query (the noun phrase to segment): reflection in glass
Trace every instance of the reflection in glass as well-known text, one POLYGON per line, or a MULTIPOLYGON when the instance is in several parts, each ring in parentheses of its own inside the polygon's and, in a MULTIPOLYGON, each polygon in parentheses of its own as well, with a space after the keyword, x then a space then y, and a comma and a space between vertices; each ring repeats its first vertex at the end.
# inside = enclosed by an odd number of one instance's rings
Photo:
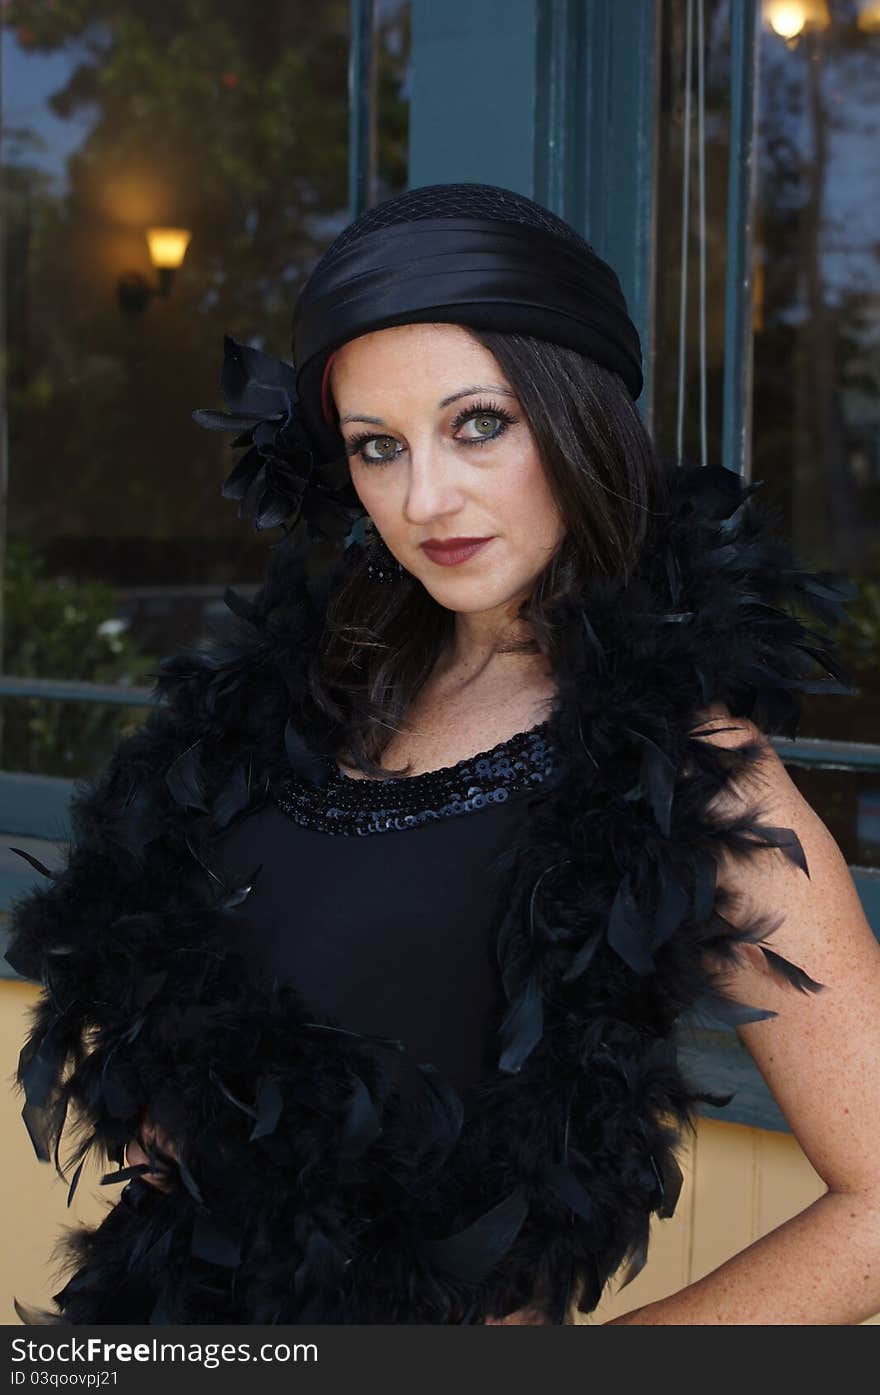
MULTIPOLYGON (((262 577, 266 545, 279 535, 255 536, 219 491, 235 459, 226 438, 202 431, 190 421, 193 407, 221 405, 218 388, 224 332, 288 359, 291 312, 299 286, 332 237, 348 220, 348 105, 349 7, 346 0, 315 5, 186 0, 170 7, 138 0, 70 5, 14 0, 2 7, 3 165, 6 235, 5 405, 8 481, 0 534, 8 599, 2 669, 20 675, 141 684, 163 653, 205 632, 227 583, 246 591, 262 577), (190 239, 176 271, 156 270, 149 253, 147 230, 184 229, 190 239), (141 314, 121 309, 116 290, 126 273, 137 273, 150 288, 141 314), (12 615, 16 607, 47 626, 33 644, 12 615), (157 274, 174 276, 170 295, 156 295, 157 274)), ((406 185, 409 5, 384 0, 376 6, 378 45, 377 196, 406 185)), ((0 757, 5 768, 36 768, 29 746, 10 716, 0 757)))
POLYGON ((812 807, 820 811, 823 820, 850 865, 880 870, 880 778, 876 771, 844 771, 833 769, 810 769, 791 765, 788 770, 792 780, 812 807))
MULTIPOLYGON (((192 589, 258 579, 267 540, 253 537, 218 492, 233 457, 191 423, 191 409, 216 398, 224 331, 288 352, 290 310, 296 287, 327 240, 327 218, 344 219, 347 182, 347 5, 339 0, 317 7, 263 4, 256 24, 253 7, 227 0, 212 7, 211 23, 196 0, 169 8, 141 2, 55 6, 20 0, 5 7, 3 28, 4 164, 8 232, 5 276, 10 298, 7 328, 8 493, 5 542, 30 544, 43 566, 40 597, 53 582, 63 597, 98 581, 114 591, 102 606, 126 625, 117 676, 134 682, 170 645, 204 628, 192 589), (117 301, 117 282, 130 271, 157 285, 145 232, 163 226, 189 230, 192 236, 169 297, 153 296, 143 314, 126 313, 117 301), (153 593, 153 617, 165 612, 169 625, 140 626, 144 606, 134 598, 146 587, 153 593)), ((92 680, 107 674, 90 641, 72 649, 51 639, 25 660, 5 633, 5 672, 92 680)), ((16 766, 9 729, 1 764, 16 766)))
MULTIPOLYGON (((682 288, 681 253, 686 47, 685 0, 664 0, 661 6, 661 25, 657 161, 656 274, 654 349, 652 357, 653 397, 652 428, 663 453, 676 456, 679 359, 679 312, 682 288)), ((730 99, 730 18, 727 0, 705 0, 706 282, 706 408, 708 457, 716 463, 721 460, 724 351, 727 189, 730 99)), ((685 329, 685 387, 682 455, 695 462, 700 458, 699 347, 699 199, 697 173, 696 68, 696 28, 694 24, 690 200, 690 234, 687 265, 687 315, 685 329)))
MULTIPOLYGON (((753 267, 753 367, 750 476, 764 482, 761 495, 805 566, 847 571, 859 585, 859 597, 847 607, 855 622, 838 637, 859 692, 854 698, 806 696, 801 735, 880 743, 880 353, 880 52, 880 32, 865 7, 852 0, 823 0, 822 5, 789 5, 786 22, 765 2, 759 22, 753 267), (771 11, 790 36, 784 37, 770 24, 771 11)), ((679 323, 685 45, 685 1, 665 0, 662 6, 653 425, 664 453, 675 455, 679 323)), ((730 0, 705 0, 707 343, 708 455, 721 460, 725 320, 726 230, 731 98, 730 0)), ((697 125, 694 113, 692 132, 691 218, 683 455, 699 459, 697 125)))
POLYGON ((755 241, 753 477, 767 479, 783 511, 784 523, 800 555, 816 565, 850 571, 861 592, 850 608, 856 623, 844 641, 860 692, 856 700, 813 699, 808 704, 803 734, 880 742, 880 421, 880 160, 880 34, 859 23, 860 6, 840 0, 809 16, 786 42, 765 20, 760 35, 755 241))
POLYGON ((375 135, 373 146, 375 157, 371 203, 378 203, 406 189, 408 181, 408 157, 409 111, 412 78, 410 52, 411 0, 374 0, 374 38, 376 58, 376 82, 374 108, 375 135))

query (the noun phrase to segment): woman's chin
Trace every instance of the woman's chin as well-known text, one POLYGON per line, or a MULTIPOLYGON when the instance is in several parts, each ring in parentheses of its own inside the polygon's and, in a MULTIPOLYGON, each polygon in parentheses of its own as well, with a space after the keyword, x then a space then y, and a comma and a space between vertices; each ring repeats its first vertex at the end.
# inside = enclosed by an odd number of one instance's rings
POLYGON ((499 612, 502 606, 506 606, 506 601, 502 599, 481 597, 475 598, 454 595, 449 590, 441 594, 434 590, 431 595, 437 604, 460 615, 470 615, 474 616, 499 612))
POLYGON ((501 612, 502 608, 508 608, 529 592, 521 586, 499 585, 497 580, 473 575, 446 578, 419 574, 417 578, 436 602, 445 607, 466 614, 477 614, 493 612, 501 612))

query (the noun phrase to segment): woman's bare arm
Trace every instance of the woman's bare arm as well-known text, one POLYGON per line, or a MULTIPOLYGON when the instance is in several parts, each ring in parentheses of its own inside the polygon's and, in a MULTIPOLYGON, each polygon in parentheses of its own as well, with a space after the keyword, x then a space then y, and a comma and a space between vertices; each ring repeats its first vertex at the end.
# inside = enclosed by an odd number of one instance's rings
MULTIPOLYGON (((728 857, 719 868, 718 882, 733 891, 746 914, 767 909, 785 916, 768 943, 825 986, 819 993, 800 993, 775 978, 759 948, 749 948, 744 964, 728 978, 728 990, 740 1000, 775 1010, 778 1016, 738 1029, 804 1152, 829 1189, 819 1200, 702 1279, 674 1295, 614 1319, 614 1324, 855 1324, 880 1311, 880 948, 867 922, 846 862, 830 832, 795 786, 772 747, 766 742, 766 755, 756 771, 761 783, 725 795, 725 802, 745 798, 759 806, 762 822, 795 830, 808 860, 809 878, 778 851, 758 852, 745 860, 728 857)), ((756 728, 716 705, 707 715, 740 729, 703 738, 727 745, 761 737, 756 728)))

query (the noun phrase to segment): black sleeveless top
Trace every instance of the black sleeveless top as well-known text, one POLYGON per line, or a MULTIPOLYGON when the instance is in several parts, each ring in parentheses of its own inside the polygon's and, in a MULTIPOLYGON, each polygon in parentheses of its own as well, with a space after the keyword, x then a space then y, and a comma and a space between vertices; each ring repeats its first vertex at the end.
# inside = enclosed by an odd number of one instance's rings
POLYGON ((467 1109, 471 1087, 496 1064, 499 1045, 489 1029, 493 1009, 503 1004, 489 931, 497 896, 504 894, 496 863, 555 763, 544 722, 487 750, 436 771, 384 780, 346 776, 333 761, 328 782, 319 787, 293 777, 274 788, 268 801, 227 833, 218 844, 224 864, 245 878, 260 866, 250 894, 238 911, 241 940, 255 969, 294 982, 318 1020, 353 1031, 398 1039, 405 1048, 397 1062, 402 1097, 425 1088, 413 1065, 430 1062, 458 1090, 467 1109))

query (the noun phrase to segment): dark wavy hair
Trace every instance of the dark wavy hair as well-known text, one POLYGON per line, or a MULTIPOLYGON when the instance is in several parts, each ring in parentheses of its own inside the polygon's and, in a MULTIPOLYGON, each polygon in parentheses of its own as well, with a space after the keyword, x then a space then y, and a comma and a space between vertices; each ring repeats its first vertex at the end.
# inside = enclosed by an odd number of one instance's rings
MULTIPOLYGON (((474 338, 493 354, 522 405, 565 526, 564 536, 517 612, 532 638, 506 643, 498 652, 544 652, 554 672, 558 645, 549 609, 562 597, 579 594, 597 577, 627 581, 639 559, 652 514, 663 511, 666 501, 664 468, 637 408, 618 374, 568 348, 522 335, 469 329, 474 338)), ((363 552, 327 604, 325 636, 311 672, 311 696, 322 716, 339 733, 337 752, 347 763, 373 777, 406 775, 412 766, 388 770, 378 763, 394 732, 451 642, 455 624, 454 612, 438 603, 408 571, 392 584, 375 585, 367 575, 363 552)))

